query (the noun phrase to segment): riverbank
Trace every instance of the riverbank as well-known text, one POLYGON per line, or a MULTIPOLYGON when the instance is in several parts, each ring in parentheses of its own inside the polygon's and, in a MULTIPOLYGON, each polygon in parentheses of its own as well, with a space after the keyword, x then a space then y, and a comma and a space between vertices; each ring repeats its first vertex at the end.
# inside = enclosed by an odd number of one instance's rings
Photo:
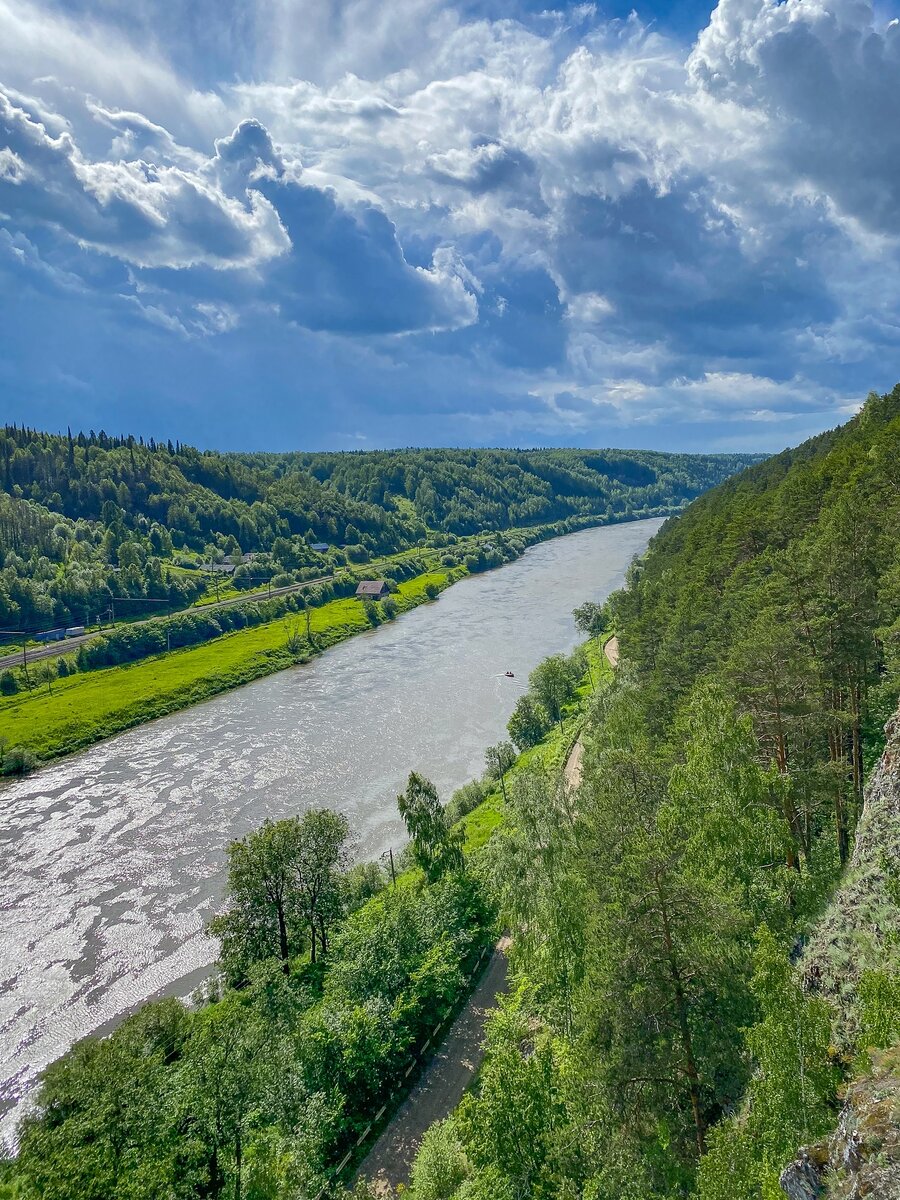
MULTIPOLYGON (((400 1085, 373 1115, 341 1162, 329 1172, 335 1185, 340 1180, 369 1180, 377 1189, 391 1190, 408 1184, 410 1169, 426 1129, 451 1113, 477 1076, 482 1059, 486 1021, 501 995, 507 991, 507 955, 511 940, 504 934, 490 953, 486 970, 475 969, 465 990, 458 994, 452 1017, 439 1024, 437 1029, 416 1052, 408 1073, 413 1085, 400 1085)), ((570 773, 572 760, 583 747, 581 736, 588 709, 597 687, 613 678, 613 666, 604 653, 608 640, 601 636, 582 645, 586 669, 572 700, 565 706, 561 725, 554 725, 538 744, 519 754, 505 775, 505 790, 514 788, 517 775, 536 767, 560 778, 570 793, 578 788, 570 773)), ((463 831, 465 856, 471 864, 502 824, 505 806, 499 780, 485 801, 453 825, 463 831)), ((423 886, 422 872, 411 868, 399 874, 392 888, 404 890, 423 886)), ((369 903, 374 910, 383 902, 377 897, 369 903)), ((319 1200, 329 1193, 327 1184, 319 1194, 319 1200)))
MULTIPOLYGON (((0 1045, 0 1109, 10 1110, 0 1129, 10 1132, 39 1071, 80 1038, 115 1027, 123 1015, 151 996, 178 994, 177 979, 190 989, 217 954, 203 927, 220 908, 226 845, 264 822, 324 806, 345 813, 354 832, 354 856, 376 861, 393 845, 395 858, 406 838, 395 802, 412 768, 428 776, 445 800, 484 770, 484 748, 507 738, 506 723, 531 672, 548 655, 571 652, 577 644, 571 611, 588 596, 601 601, 622 582, 628 564, 660 527, 657 520, 588 530, 546 542, 500 570, 476 573, 443 592, 437 604, 423 604, 365 637, 346 640, 299 670, 282 671, 112 738, 3 787, 2 802, 8 837, 2 849, 2 903, 8 918, 0 954, 4 1023, 0 1045)), ((470 846, 484 842, 500 816, 497 798, 466 818, 470 846)), ((575 721, 565 720, 565 734, 575 733, 575 721)))
MULTIPOLYGON (((186 708, 257 679, 305 662, 344 640, 373 628, 366 608, 353 598, 333 600, 310 610, 310 639, 306 637, 305 616, 294 612, 264 624, 223 634, 208 642, 144 658, 132 663, 80 672, 53 680, 49 686, 0 698, 0 769, 3 748, 26 768, 59 759, 126 730, 186 708)), ((433 596, 473 572, 462 562, 451 567, 440 566, 400 583, 392 598, 397 616, 431 600, 433 596)), ((520 547, 515 557, 534 544, 581 530, 549 526, 516 531, 520 547)), ((462 547, 470 551, 478 539, 468 540, 462 547)), ((387 616, 378 610, 379 620, 387 616)))
MULTIPOLYGON (((172 713, 264 676, 304 662, 352 636, 373 628, 362 603, 352 598, 331 601, 310 611, 311 643, 305 636, 305 625, 295 612, 264 625, 227 634, 212 641, 125 665, 76 674, 54 682, 52 691, 36 690, 9 698, 0 703, 0 733, 13 746, 22 747, 41 762, 51 761, 150 720, 172 713)), ((398 615, 432 599, 428 592, 443 590, 468 572, 461 568, 424 573, 399 585, 394 597, 398 615)))

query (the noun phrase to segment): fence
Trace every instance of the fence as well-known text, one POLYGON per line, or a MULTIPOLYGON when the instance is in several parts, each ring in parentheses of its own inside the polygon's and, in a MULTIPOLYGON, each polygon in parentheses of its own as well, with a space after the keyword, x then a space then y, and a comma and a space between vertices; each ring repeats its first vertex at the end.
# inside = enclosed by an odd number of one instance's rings
MULTIPOLYGON (((451 1006, 436 1025, 427 1039, 414 1054, 406 1068, 400 1087, 393 1090, 388 1101, 384 1103, 337 1166, 331 1172, 332 1179, 318 1193, 314 1200, 324 1200, 330 1189, 338 1180, 356 1153, 376 1129, 389 1108, 393 1110, 396 1102, 409 1086, 409 1080, 417 1066, 422 1069, 430 1046, 439 1044, 440 1036, 448 1034, 458 1012, 457 1006, 451 1006)), ((486 955, 493 951, 493 947, 484 946, 481 951, 468 977, 468 988, 465 994, 470 995, 482 968, 486 955)))

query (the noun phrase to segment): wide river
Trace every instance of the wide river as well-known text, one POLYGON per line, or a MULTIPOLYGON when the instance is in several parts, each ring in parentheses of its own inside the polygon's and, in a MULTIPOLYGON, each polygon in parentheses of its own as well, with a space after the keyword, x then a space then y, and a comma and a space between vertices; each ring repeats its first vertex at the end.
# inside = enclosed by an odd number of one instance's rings
POLYGON ((571 650, 577 641, 571 609, 587 598, 601 599, 621 585, 627 566, 662 523, 652 520, 587 530, 535 546, 513 564, 463 581, 397 621, 345 642, 314 660, 122 734, 0 789, 0 1131, 9 1138, 22 1103, 41 1069, 84 1035, 109 1028, 123 1013, 154 994, 187 994, 207 973, 218 949, 204 927, 221 902, 226 846, 268 819, 320 805, 342 810, 349 818, 359 858, 373 858, 405 841, 394 799, 413 768, 433 779, 443 796, 482 771, 484 748, 505 735, 505 724, 531 669, 548 654, 571 650))

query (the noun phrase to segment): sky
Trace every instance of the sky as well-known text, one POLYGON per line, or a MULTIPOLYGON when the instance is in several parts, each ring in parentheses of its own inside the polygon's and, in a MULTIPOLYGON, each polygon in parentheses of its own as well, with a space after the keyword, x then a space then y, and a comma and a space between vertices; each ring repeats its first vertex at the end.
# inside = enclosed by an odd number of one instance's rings
POLYGON ((533 0, 0 0, 0 397, 3 419, 51 430, 88 429, 162 437, 217 449, 359 449, 404 445, 564 445, 773 452, 847 419, 871 390, 888 391, 900 377, 900 27, 892 5, 849 0, 722 0, 714 10, 695 0, 549 6, 533 0))

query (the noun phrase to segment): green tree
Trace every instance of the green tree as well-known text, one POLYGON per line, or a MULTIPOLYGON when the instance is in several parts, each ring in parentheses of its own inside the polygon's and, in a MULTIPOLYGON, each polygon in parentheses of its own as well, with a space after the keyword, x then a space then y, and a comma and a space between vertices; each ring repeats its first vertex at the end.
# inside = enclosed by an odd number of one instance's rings
POLYGON ((688 1163, 705 1148, 706 1130, 722 1105, 736 1099, 741 1085, 739 1029, 748 1014, 741 944, 742 914, 714 883, 691 869, 684 833, 666 807, 669 763, 649 734, 639 698, 631 688, 617 688, 600 698, 599 723, 591 745, 577 841, 593 866, 588 875, 586 907, 589 914, 581 1021, 585 1052, 597 1059, 599 1078, 627 1121, 643 1127, 647 1138, 658 1137, 662 1130, 676 1161, 688 1163))
POLYGON ((509 741, 503 741, 487 748, 485 755, 485 759, 487 770, 499 782, 504 801, 507 800, 505 776, 507 771, 514 765, 517 755, 514 747, 509 741))
POLYGON ((752 986, 762 1016, 746 1038, 754 1067, 748 1088, 744 1114, 719 1126, 710 1137, 710 1151, 701 1162, 698 1177, 699 1200, 754 1200, 779 1196, 778 1175, 800 1145, 812 1143, 834 1125, 834 1098, 840 1074, 830 1055, 831 1019, 826 1001, 805 995, 782 948, 765 925, 759 931, 752 986))
POLYGON ((587 637, 597 637, 608 629, 608 619, 605 605, 591 601, 586 601, 572 612, 577 629, 587 637))
POLYGON ((345 843, 349 833, 346 817, 327 808, 307 811, 297 824, 295 849, 291 872, 291 886, 296 892, 296 910, 306 925, 309 937, 311 962, 317 961, 317 951, 323 955, 327 952, 329 928, 341 914, 341 871, 346 865, 345 843))
POLYGON ((229 867, 227 891, 228 911, 211 922, 211 932, 222 939, 222 961, 229 977, 236 980, 244 975, 250 963, 269 957, 279 957, 287 974, 290 957, 300 949, 292 932, 296 929, 298 902, 295 878, 302 847, 301 823, 299 818, 289 818, 274 822, 270 820, 243 839, 232 842, 228 850, 229 867))
POLYGON ((55 663, 51 660, 46 660, 36 663, 33 669, 33 677, 38 685, 46 683, 48 691, 48 694, 52 693, 52 683, 58 677, 55 663))
POLYGON ((507 729, 513 742, 521 752, 539 743, 544 736, 551 724, 546 712, 532 694, 526 693, 519 698, 507 725, 507 729))
POLYGON ((410 837, 414 859, 429 881, 433 882, 449 872, 461 870, 464 865, 461 831, 451 829, 434 785, 421 775, 411 772, 405 792, 397 797, 398 808, 410 837))
POLYGON ((233 1200, 242 1200, 245 1150, 252 1112, 260 1099, 263 1049, 267 1049, 265 1031, 259 1020, 246 1010, 237 996, 233 994, 216 1004, 207 1006, 197 1015, 178 1070, 177 1095, 180 1122, 192 1138, 186 1148, 198 1194, 217 1200, 225 1195, 227 1188, 233 1200))
POLYGON ((544 660, 534 669, 529 678, 529 685, 537 700, 550 717, 562 727, 564 708, 574 697, 582 673, 579 664, 563 655, 554 655, 544 660))

